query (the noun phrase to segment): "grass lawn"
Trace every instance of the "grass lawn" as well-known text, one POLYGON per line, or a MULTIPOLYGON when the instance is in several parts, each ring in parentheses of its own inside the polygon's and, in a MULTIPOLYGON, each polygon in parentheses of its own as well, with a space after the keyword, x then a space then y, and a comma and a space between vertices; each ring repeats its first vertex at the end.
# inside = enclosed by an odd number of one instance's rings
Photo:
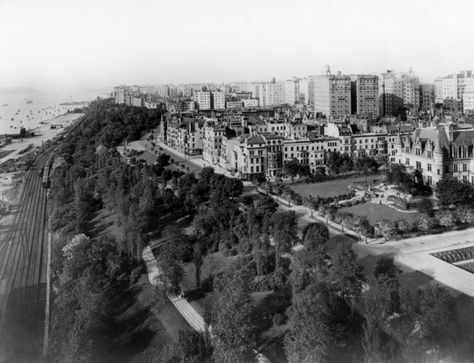
POLYGON ((363 216, 367 217, 369 221, 372 225, 384 219, 391 221, 395 221, 399 219, 403 219, 409 222, 413 222, 417 218, 419 214, 418 212, 404 213, 400 212, 389 207, 384 205, 376 204, 367 202, 367 203, 358 204, 350 207, 345 207, 340 209, 340 211, 353 213, 354 215, 363 216))
POLYGON ((339 179, 318 183, 309 183, 311 184, 302 183, 290 186, 292 190, 304 197, 310 195, 324 197, 332 197, 337 196, 341 194, 345 194, 351 192, 347 187, 355 182, 364 182, 366 179, 371 181, 375 179, 379 180, 383 177, 376 175, 374 176, 362 177, 339 179))

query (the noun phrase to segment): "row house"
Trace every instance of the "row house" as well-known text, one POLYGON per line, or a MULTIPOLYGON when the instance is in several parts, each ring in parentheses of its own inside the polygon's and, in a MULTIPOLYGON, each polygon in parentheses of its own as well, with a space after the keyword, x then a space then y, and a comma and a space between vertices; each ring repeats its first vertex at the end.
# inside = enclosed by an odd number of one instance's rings
POLYGON ((204 126, 203 139, 203 151, 202 153, 204 161, 212 165, 218 165, 220 161, 221 152, 223 136, 225 136, 226 130, 224 126, 220 124, 216 121, 207 121, 204 126))

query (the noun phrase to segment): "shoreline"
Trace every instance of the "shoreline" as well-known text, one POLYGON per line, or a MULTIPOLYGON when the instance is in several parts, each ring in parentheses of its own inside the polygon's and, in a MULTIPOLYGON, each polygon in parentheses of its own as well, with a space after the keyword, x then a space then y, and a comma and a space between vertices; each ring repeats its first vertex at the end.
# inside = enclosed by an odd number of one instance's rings
POLYGON ((8 160, 16 160, 20 157, 26 155, 19 152, 32 145, 32 151, 42 146, 43 143, 52 139, 64 131, 67 127, 72 125, 85 114, 82 113, 66 113, 44 121, 44 123, 27 131, 35 132, 35 135, 23 138, 13 139, 11 143, 0 148, 0 152, 7 152, 9 153, 0 158, 0 165, 8 160), (51 124, 61 124, 63 127, 51 129, 51 124))

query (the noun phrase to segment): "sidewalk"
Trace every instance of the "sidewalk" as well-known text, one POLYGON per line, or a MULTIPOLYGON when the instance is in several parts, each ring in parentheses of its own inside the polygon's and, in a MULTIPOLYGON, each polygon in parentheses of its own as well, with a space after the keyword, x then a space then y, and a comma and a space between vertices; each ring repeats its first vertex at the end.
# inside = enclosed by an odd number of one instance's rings
MULTIPOLYGON (((268 193, 268 195, 278 202, 279 202, 283 209, 289 210, 298 211, 302 212, 307 220, 308 220, 312 223, 317 221, 326 224, 331 231, 335 234, 345 233, 354 237, 361 241, 371 242, 375 239, 369 239, 361 234, 344 227, 334 222, 328 220, 320 216, 316 212, 312 210, 308 207, 301 205, 297 205, 293 204, 285 199, 268 193)), ((258 187, 259 192, 265 193, 265 191, 258 187)))

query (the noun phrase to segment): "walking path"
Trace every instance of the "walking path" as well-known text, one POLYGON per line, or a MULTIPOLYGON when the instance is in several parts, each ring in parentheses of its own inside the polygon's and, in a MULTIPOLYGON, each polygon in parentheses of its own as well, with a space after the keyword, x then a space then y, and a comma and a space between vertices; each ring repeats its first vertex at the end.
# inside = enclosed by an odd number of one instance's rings
MULTIPOLYGON (((306 219, 309 223, 313 223, 317 221, 321 222, 327 225, 331 232, 337 234, 341 233, 345 233, 363 241, 372 241, 375 239, 369 239, 361 234, 344 227, 336 223, 324 218, 320 216, 314 211, 307 207, 303 205, 299 205, 293 204, 285 199, 268 193, 268 196, 272 197, 275 200, 281 205, 282 209, 288 210, 292 210, 296 212, 300 212, 304 215, 299 218, 306 219)), ((259 192, 266 193, 265 191, 258 187, 259 192)))
MULTIPOLYGON (((203 318, 186 299, 181 296, 175 296, 170 294, 166 294, 169 300, 177 310, 194 330, 200 333, 204 333, 206 331, 204 319, 203 318)), ((150 283, 154 286, 158 286, 159 282, 158 277, 160 273, 158 263, 149 245, 142 251, 142 257, 146 265, 150 283)), ((256 359, 257 363, 271 363, 271 361, 261 353, 256 352, 256 359)), ((212 327, 209 325, 209 329, 212 338, 212 327)))

